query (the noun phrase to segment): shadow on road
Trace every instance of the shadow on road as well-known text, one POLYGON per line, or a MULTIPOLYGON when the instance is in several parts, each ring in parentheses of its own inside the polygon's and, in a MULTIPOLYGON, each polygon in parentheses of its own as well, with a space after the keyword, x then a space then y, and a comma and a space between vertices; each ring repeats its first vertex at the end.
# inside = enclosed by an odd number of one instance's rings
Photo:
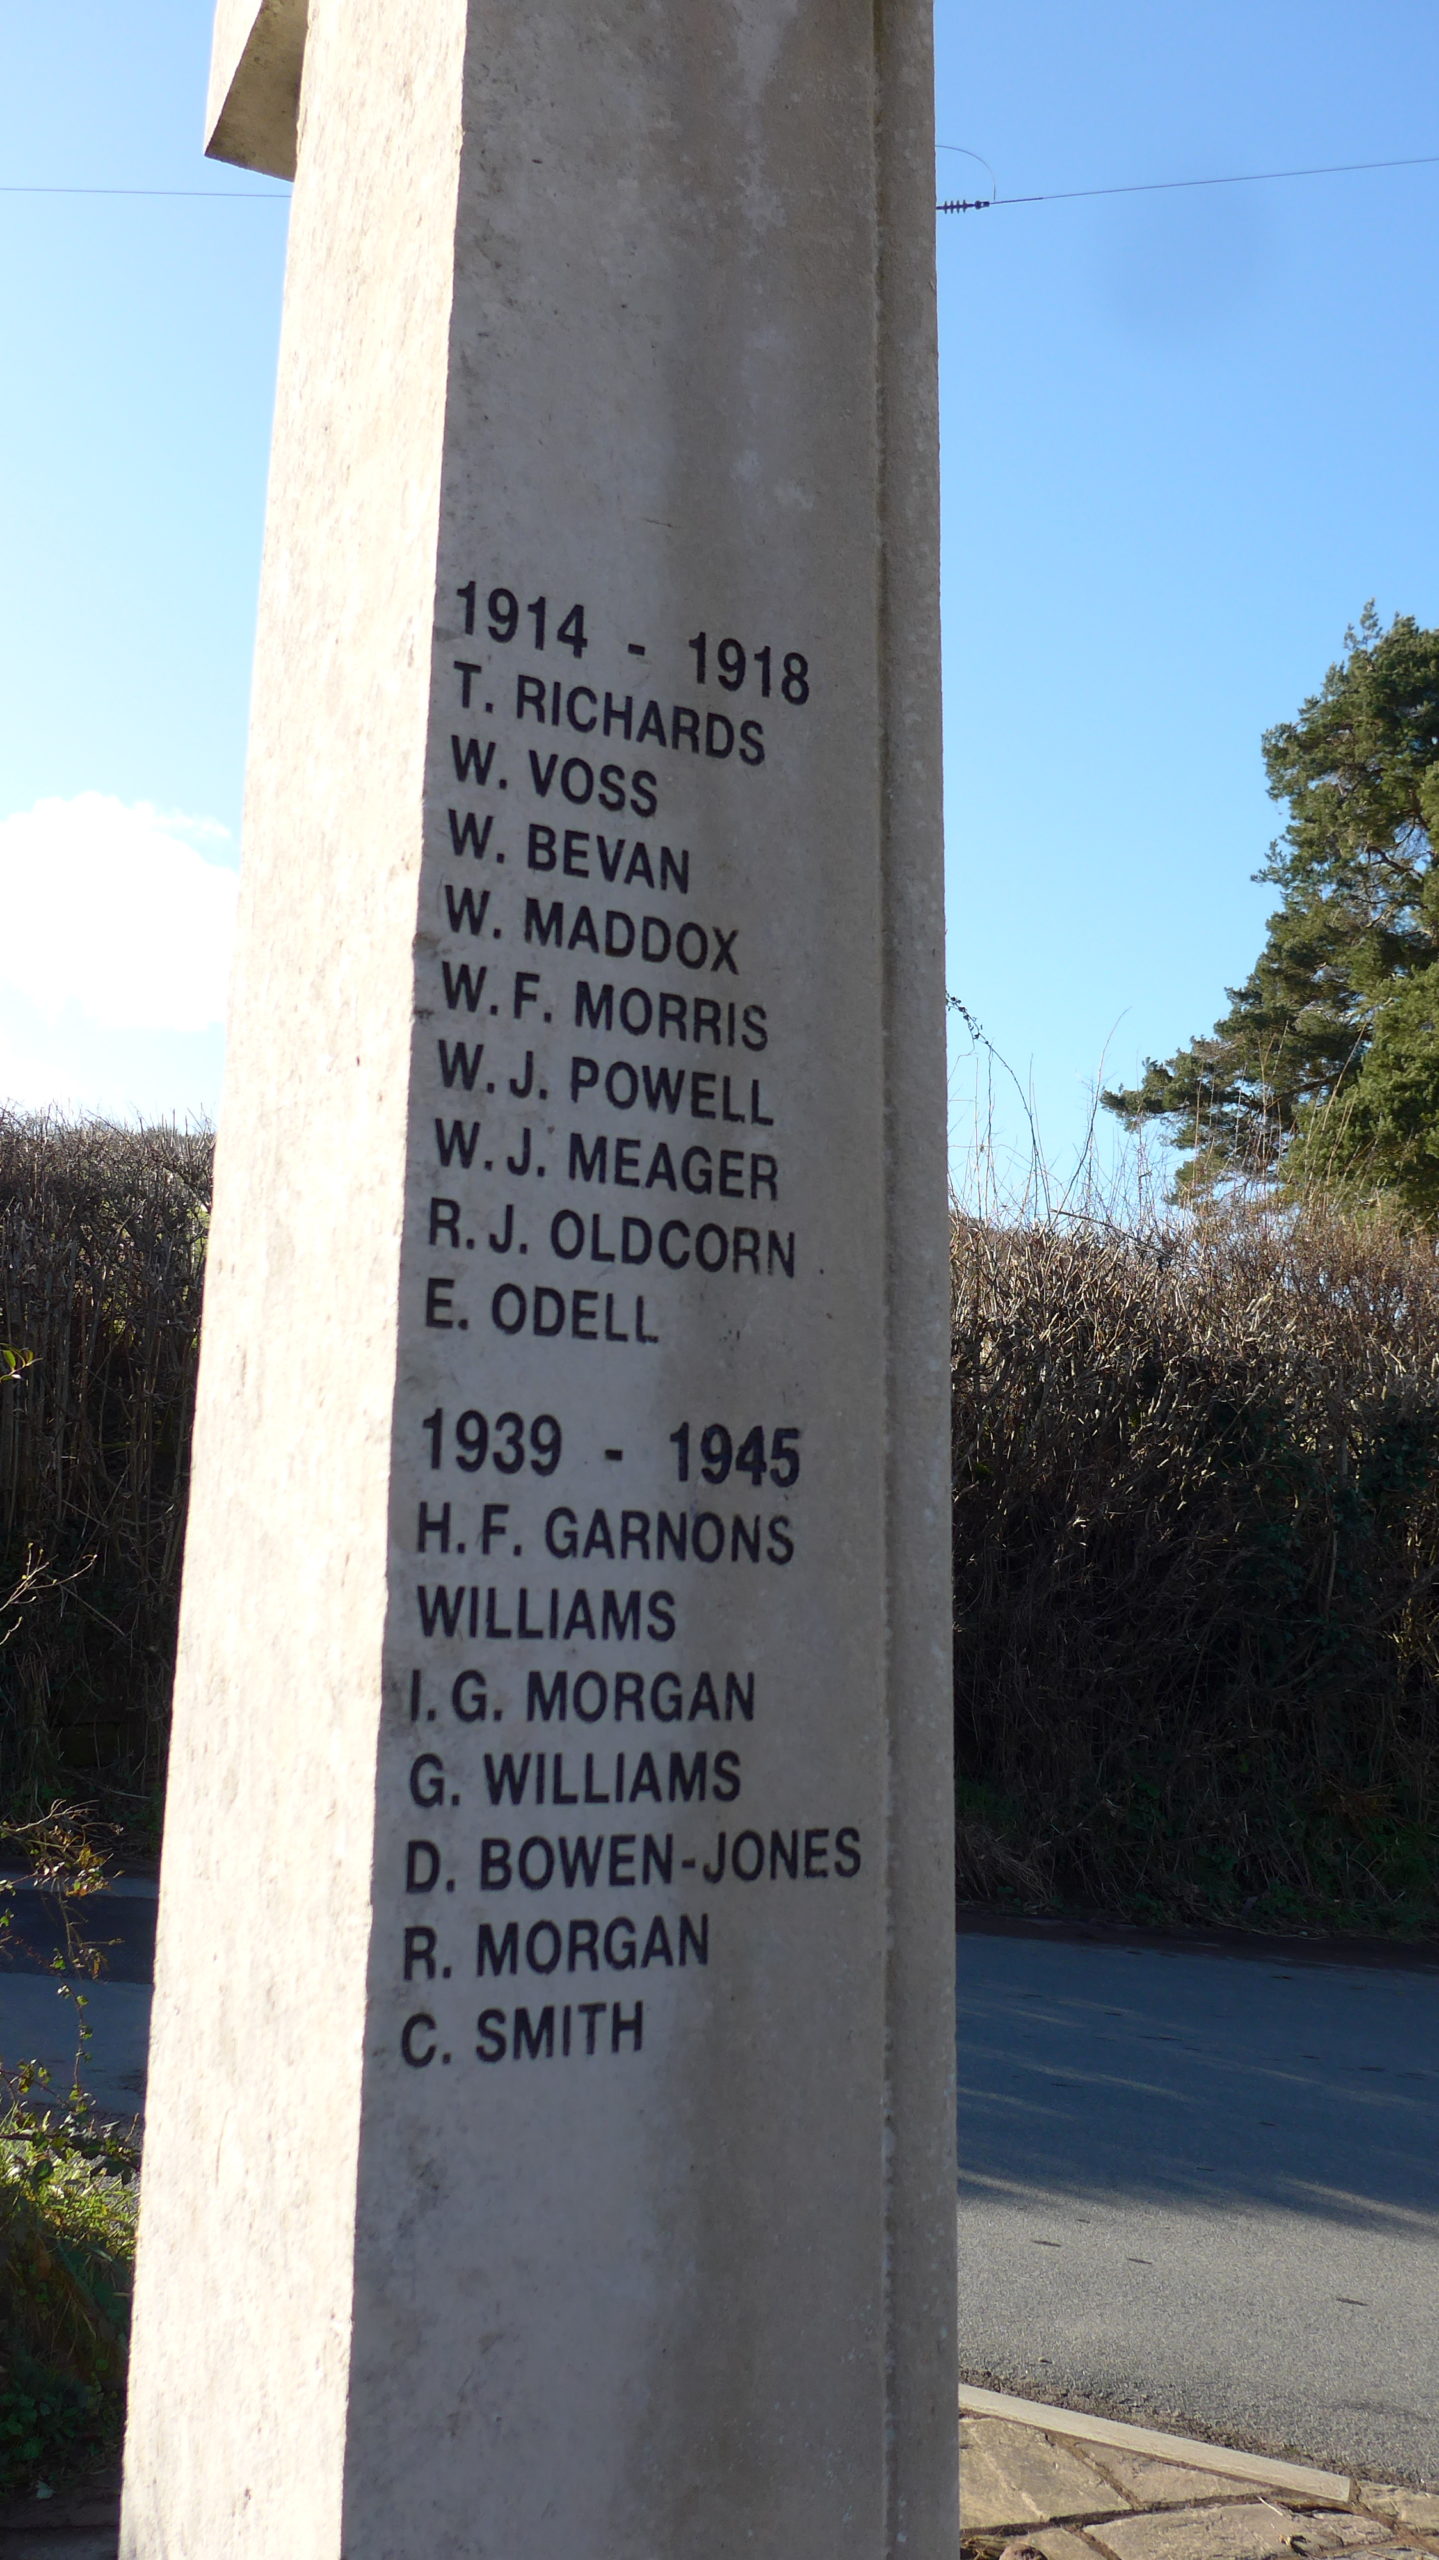
POLYGON ((972 2192, 1021 2190, 1174 2199, 1225 2210, 1244 2200, 1396 2232, 1433 2233, 1439 2216, 1439 1973, 1288 1967, 1127 1947, 1044 1945, 964 1936, 959 1943, 961 1997, 962 2187, 972 2192))

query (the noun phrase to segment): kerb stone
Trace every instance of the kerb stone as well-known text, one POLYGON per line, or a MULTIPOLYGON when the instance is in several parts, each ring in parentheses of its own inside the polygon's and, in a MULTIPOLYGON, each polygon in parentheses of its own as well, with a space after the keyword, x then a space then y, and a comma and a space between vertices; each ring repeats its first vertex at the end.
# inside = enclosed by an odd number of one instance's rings
POLYGON ((1253 2480, 1103 2447, 1095 2447, 1094 2458, 1131 2504, 1137 2507, 1183 2506, 1220 2499, 1253 2501, 1255 2489, 1253 2480))

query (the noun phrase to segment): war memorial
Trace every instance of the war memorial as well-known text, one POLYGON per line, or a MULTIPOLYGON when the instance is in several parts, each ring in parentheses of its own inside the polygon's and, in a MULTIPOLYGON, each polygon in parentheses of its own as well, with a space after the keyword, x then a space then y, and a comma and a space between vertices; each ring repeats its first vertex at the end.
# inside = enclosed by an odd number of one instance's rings
POLYGON ((946 1274, 931 87, 927 0, 220 0, 209 149, 294 182, 252 719, 240 931, 209 1270, 165 1851, 122 2551, 145 2560, 945 2560, 957 2550, 946 1274))

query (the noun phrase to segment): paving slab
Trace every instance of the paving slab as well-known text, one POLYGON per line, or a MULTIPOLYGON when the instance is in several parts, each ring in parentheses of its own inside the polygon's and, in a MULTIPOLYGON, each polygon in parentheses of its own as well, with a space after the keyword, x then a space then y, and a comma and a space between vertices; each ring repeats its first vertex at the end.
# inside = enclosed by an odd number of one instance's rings
POLYGON ((1117 2499, 1111 2484, 1073 2449, 1059 2446, 1037 2431, 1000 2419, 963 2419, 960 2431, 960 2502, 965 2531, 995 2531, 1112 2511, 1117 2499))
MULTIPOLYGON (((1365 2560, 1434 2560, 1439 2543, 1439 2497, 1398 2484, 1356 2482, 1353 2512, 1286 2489, 1282 2497, 1259 2497, 1253 2481, 1113 2445, 1011 2420, 966 2416, 961 2421, 961 2512, 965 2546, 972 2560, 1200 2560, 1319 2560, 1353 2551, 1365 2560), (1396 2524, 1426 2537, 1422 2544, 1395 2537, 1396 2524)), ((47 2501, 16 2499, 0 2503, 0 2560, 117 2560, 118 2500, 107 2470, 93 2478, 47 2501)))
POLYGON ((965 2386, 961 2393, 961 2527, 970 2560, 1145 2560, 1325 2560, 1352 2553, 1364 2560, 1434 2560, 1439 2553, 1439 2497, 1401 2484, 1350 2482, 1334 2475, 1232 2449, 1230 2473, 1220 2468, 1226 2449, 965 2386), (1415 2540, 1400 2539, 1394 2528, 1407 2528, 1415 2540))
POLYGON ((1380 2546, 1393 2540, 1384 2524, 1349 2512, 1308 2512, 1299 2519, 1280 2505, 1257 2500, 1248 2505, 1226 2505, 1125 2516, 1090 2526, 1090 2540, 1113 2560, 1288 2560, 1291 2553, 1327 2554, 1380 2546))
POLYGON ((1080 2534, 1063 2526, 1054 2526, 1046 2529, 1040 2529, 1006 2545, 1001 2560, 1095 2560, 1094 2548, 1080 2534))
MULTIPOLYGON (((1130 2505, 1138 2509, 1188 2507, 1221 2500, 1253 2501, 1256 2487, 1252 2477, 1240 2477, 1093 2443, 1081 2438, 1084 2456, 1112 2481, 1130 2505)), ((1294 2492, 1285 2491, 1285 2504, 1294 2504, 1294 2492)))
POLYGON ((1361 2506, 1408 2527, 1439 2535, 1439 2496, 1399 2485, 1359 2482, 1356 2486, 1356 2495, 1361 2506))

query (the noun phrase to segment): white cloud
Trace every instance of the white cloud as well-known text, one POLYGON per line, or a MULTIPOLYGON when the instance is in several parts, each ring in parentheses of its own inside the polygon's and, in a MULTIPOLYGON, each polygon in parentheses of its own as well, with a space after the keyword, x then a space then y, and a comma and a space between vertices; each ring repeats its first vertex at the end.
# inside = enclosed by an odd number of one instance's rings
POLYGON ((0 982, 51 1026, 73 1017, 114 1030, 197 1033, 222 1020, 232 943, 237 879, 234 870, 206 859, 186 837, 225 840, 214 821, 195 821, 91 792, 70 800, 50 799, 0 822, 0 982))
POLYGON ((201 852, 229 845, 220 825, 91 792, 69 800, 51 799, 0 821, 0 1101, 18 1107, 90 1110, 119 1118, 213 1116, 218 1096, 225 996, 231 952, 237 880, 232 867, 201 852))

